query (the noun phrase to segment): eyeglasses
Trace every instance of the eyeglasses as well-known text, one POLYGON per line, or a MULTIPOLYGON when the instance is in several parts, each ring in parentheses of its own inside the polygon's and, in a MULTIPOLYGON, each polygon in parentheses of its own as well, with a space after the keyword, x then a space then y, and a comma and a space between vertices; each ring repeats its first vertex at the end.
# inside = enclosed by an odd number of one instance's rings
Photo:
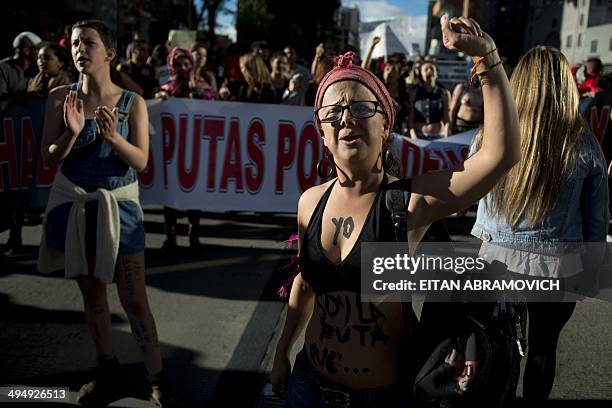
POLYGON ((353 117, 357 119, 363 119, 373 117, 378 112, 386 114, 384 110, 379 110, 380 103, 376 101, 353 101, 352 103, 343 106, 339 105, 327 105, 314 110, 320 122, 325 123, 332 123, 340 120, 345 110, 348 109, 353 117))

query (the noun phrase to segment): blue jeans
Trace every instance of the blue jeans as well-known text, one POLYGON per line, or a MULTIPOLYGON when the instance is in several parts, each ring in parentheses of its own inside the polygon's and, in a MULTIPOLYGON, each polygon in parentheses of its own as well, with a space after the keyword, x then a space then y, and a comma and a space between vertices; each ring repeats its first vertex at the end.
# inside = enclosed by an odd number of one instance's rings
POLYGON ((285 408, 317 408, 350 406, 350 408, 404 408, 410 406, 410 393, 407 388, 397 384, 373 389, 355 391, 341 384, 335 383, 320 377, 302 350, 296 358, 296 362, 289 380, 287 392, 287 398, 285 408))

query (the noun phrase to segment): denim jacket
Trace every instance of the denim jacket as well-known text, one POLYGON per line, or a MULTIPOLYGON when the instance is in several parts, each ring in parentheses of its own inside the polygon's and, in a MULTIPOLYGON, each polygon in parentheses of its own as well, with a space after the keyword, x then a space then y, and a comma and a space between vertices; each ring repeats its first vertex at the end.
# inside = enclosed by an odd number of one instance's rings
POLYGON ((564 181, 556 204, 548 215, 533 226, 529 226, 525 220, 521 220, 512 228, 502 218, 488 213, 485 208, 484 201, 489 195, 480 200, 475 225, 470 233, 485 242, 512 248, 533 251, 557 248, 562 243, 591 242, 606 242, 609 218, 608 199, 607 167, 601 148, 592 134, 588 133, 583 136, 575 170, 568 174, 564 181))

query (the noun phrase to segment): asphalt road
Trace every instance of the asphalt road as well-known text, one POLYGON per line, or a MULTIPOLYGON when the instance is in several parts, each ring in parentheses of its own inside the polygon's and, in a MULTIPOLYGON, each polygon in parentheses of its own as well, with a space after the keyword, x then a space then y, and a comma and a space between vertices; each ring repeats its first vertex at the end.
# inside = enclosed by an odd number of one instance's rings
MULTIPOLYGON (((146 210, 147 248, 146 254, 148 295, 156 320, 166 366, 175 389, 191 406, 250 407, 282 407, 281 401, 266 398, 261 395, 270 369, 273 350, 284 318, 284 305, 275 295, 284 277, 273 270, 289 258, 283 242, 295 229, 293 216, 240 213, 205 213, 202 220, 203 250, 196 254, 189 250, 186 236, 179 237, 180 251, 169 256, 159 251, 164 238, 161 212, 155 208, 146 210)), ((36 255, 41 227, 24 227, 25 253, 0 262, 0 384, 68 387, 73 402, 81 384, 89 378, 89 369, 94 365, 94 347, 87 334, 80 296, 75 283, 65 280, 59 275, 44 276, 36 273, 36 255)), ((612 304, 591 300, 580 303, 560 339, 557 376, 552 394, 553 407, 608 406, 612 399, 612 304)), ((112 406, 135 407, 151 406, 143 399, 146 391, 145 371, 115 290, 111 288, 109 295, 112 316, 114 346, 124 369, 125 395, 112 406)), ((448 220, 453 239, 468 239, 467 232, 473 217, 448 220)), ((9 233, 0 234, 0 243, 6 242, 9 233)), ((73 406, 72 402, 43 406, 73 406)), ((184 223, 179 233, 187 233, 184 223)))

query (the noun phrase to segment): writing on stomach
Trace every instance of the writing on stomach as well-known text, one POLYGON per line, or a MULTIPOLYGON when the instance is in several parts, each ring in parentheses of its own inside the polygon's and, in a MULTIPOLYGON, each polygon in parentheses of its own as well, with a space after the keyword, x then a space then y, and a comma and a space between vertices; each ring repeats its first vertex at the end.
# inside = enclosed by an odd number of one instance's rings
POLYGON ((403 324, 401 303, 393 302, 362 302, 359 293, 339 291, 317 295, 313 314, 306 330, 305 351, 311 363, 324 378, 344 384, 355 389, 370 388, 399 383, 399 374, 401 367, 401 362, 399 357, 402 344, 403 324))

